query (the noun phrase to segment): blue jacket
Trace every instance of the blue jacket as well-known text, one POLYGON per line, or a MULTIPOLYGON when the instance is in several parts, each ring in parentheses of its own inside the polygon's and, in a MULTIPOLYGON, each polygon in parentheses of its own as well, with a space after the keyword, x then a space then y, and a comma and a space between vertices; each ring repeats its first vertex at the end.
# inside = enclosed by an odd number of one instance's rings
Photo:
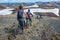
POLYGON ((21 10, 18 10, 17 19, 18 21, 23 19, 23 12, 25 11, 21 10))

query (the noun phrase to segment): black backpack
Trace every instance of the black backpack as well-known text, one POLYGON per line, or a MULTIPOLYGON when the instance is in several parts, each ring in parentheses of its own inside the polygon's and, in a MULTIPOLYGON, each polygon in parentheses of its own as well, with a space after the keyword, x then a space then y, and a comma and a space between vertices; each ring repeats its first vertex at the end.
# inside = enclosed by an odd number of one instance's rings
POLYGON ((23 16, 23 10, 19 10, 18 13, 18 18, 22 18, 23 16))

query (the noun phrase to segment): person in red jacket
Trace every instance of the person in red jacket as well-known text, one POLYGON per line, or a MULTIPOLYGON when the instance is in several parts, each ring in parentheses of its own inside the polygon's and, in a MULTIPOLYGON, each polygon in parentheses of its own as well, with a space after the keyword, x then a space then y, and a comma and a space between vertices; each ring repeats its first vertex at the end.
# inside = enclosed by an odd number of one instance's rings
POLYGON ((30 10, 29 8, 27 14, 26 18, 26 22, 27 26, 30 25, 31 26, 32 25, 32 21, 31 16, 33 17, 33 15, 30 11, 30 10), (29 25, 29 23, 30 23, 30 24, 29 25))

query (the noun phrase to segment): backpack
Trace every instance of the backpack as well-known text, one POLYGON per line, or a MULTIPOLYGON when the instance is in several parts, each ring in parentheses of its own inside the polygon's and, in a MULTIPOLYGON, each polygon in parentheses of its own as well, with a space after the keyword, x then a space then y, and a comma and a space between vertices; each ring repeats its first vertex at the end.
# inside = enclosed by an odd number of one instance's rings
POLYGON ((18 18, 22 18, 23 16, 23 10, 19 10, 18 13, 18 18))

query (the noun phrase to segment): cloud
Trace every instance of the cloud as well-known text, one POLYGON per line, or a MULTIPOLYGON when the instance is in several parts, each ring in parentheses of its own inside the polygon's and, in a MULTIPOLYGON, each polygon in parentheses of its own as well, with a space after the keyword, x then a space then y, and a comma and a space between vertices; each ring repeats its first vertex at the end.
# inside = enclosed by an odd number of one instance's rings
POLYGON ((60 1, 60 0, 20 0, 20 2, 31 2, 42 1, 44 2, 49 1, 60 1))
POLYGON ((21 0, 0 0, 0 2, 19 2, 21 0))
POLYGON ((43 1, 43 2, 50 1, 60 1, 60 0, 0 0, 0 4, 2 2, 32 2, 43 1))

